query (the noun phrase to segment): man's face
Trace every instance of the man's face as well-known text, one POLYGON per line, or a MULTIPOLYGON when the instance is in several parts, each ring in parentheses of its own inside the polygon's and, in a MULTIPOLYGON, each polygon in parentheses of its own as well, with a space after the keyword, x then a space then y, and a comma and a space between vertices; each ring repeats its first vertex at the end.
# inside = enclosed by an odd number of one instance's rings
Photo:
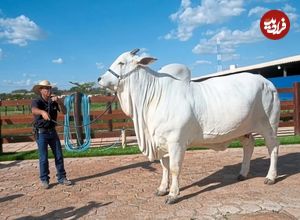
POLYGON ((42 96, 42 97, 49 98, 51 94, 52 88, 50 87, 42 87, 40 88, 40 92, 42 96))

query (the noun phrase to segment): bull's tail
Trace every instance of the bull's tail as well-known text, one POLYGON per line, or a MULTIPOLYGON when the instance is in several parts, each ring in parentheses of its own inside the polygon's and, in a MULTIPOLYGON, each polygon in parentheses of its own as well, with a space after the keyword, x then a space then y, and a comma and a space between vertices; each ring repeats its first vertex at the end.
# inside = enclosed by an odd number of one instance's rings
POLYGON ((266 89, 268 90, 267 95, 271 96, 269 102, 265 103, 264 102, 265 111, 267 114, 269 121, 271 127, 275 135, 276 133, 277 135, 278 125, 279 127, 280 113, 280 102, 277 90, 273 84, 269 81, 267 81, 266 89))
POLYGON ((276 146, 278 145, 277 134, 279 124, 280 116, 280 102, 277 90, 273 84, 269 81, 265 79, 263 79, 262 92, 261 101, 263 109, 263 113, 257 123, 258 127, 258 131, 257 133, 261 134, 264 138, 267 146, 276 146))

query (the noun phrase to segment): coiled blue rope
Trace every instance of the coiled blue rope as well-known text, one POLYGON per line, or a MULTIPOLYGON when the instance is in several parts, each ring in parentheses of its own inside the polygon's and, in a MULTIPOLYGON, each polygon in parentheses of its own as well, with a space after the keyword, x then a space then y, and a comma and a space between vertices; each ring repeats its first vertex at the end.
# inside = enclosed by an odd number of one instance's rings
MULTIPOLYGON (((64 135, 65 147, 68 151, 77 152, 84 151, 88 149, 90 145, 91 141, 90 122, 90 117, 89 113, 90 111, 89 98, 87 95, 83 94, 81 97, 81 109, 83 120, 83 126, 81 127, 84 127, 85 138, 84 142, 80 145, 76 146, 72 143, 70 135, 71 135, 70 128, 70 117, 72 110, 75 118, 74 111, 74 100, 75 94, 71 94, 73 95, 66 96, 64 102, 67 111, 64 117, 64 135)), ((77 144, 81 142, 78 139, 79 136, 76 131, 77 144)), ((78 127, 78 124, 77 126, 74 119, 75 126, 73 127, 78 127)))

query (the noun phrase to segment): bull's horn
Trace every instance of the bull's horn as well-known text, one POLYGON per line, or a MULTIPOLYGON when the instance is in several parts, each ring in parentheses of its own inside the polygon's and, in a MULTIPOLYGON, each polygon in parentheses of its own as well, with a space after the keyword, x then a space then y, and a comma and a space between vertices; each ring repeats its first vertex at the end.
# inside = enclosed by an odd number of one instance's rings
POLYGON ((137 49, 133 49, 130 53, 133 55, 136 55, 137 51, 138 53, 140 49, 136 48, 137 49))

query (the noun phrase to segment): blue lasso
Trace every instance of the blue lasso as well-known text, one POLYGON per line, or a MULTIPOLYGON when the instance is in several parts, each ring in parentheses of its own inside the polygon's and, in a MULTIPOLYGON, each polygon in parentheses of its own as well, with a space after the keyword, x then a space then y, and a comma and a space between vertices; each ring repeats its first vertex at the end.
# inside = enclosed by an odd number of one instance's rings
MULTIPOLYGON (((78 152, 87 150, 89 147, 91 142, 90 121, 90 116, 89 112, 90 112, 89 98, 87 95, 83 94, 81 97, 81 109, 83 120, 83 126, 81 127, 84 127, 85 139, 82 145, 76 146, 71 142, 70 131, 70 115, 72 110, 74 113, 74 99, 75 95, 73 93, 72 95, 66 96, 64 101, 64 105, 65 105, 67 111, 64 117, 64 136, 65 148, 69 151, 74 152, 78 152)), ((77 143, 81 143, 80 142, 78 138, 79 136, 76 130, 76 133, 77 143)), ((77 126, 74 119, 75 128, 79 126, 78 125, 77 126)))

